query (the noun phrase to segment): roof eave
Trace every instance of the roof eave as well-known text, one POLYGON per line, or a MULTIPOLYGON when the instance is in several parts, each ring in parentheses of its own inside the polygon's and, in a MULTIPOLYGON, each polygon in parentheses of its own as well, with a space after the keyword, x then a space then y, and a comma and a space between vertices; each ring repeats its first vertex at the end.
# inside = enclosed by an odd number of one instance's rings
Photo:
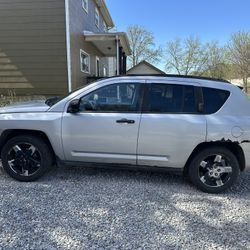
POLYGON ((100 9, 102 15, 108 27, 111 28, 115 27, 115 25, 110 14, 110 13, 104 0, 95 0, 95 1, 97 5, 100 9))
POLYGON ((120 39, 124 49, 127 56, 129 56, 133 53, 132 52, 129 41, 127 34, 124 32, 121 32, 117 34, 120 34, 120 39))
POLYGON ((112 40, 118 38, 120 41, 122 48, 123 46, 124 51, 127 56, 130 56, 132 53, 130 46, 130 44, 126 33, 124 32, 105 33, 99 33, 85 32, 84 30, 83 35, 85 36, 85 40, 87 41, 91 41, 94 39, 92 38, 99 40, 105 40, 103 39, 112 40))

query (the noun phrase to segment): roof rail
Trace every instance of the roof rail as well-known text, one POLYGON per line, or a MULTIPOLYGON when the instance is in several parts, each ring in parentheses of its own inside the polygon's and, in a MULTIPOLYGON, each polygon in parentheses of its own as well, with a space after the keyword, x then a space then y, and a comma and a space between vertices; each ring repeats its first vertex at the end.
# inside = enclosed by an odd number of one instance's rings
POLYGON ((127 75, 120 75, 123 76, 146 76, 163 77, 168 77, 185 78, 198 79, 205 80, 218 81, 226 83, 231 83, 227 80, 218 78, 205 77, 201 76, 190 75, 186 75, 170 74, 149 74, 151 75, 147 74, 131 74, 127 75))
POLYGON ((223 79, 215 78, 206 77, 190 75, 186 75, 168 74, 127 74, 129 75, 125 74, 123 75, 107 77, 89 77, 94 79, 95 78, 95 80, 100 80, 120 77, 129 76, 142 76, 165 77, 182 78, 193 79, 208 80, 212 81, 216 81, 220 82, 227 83, 231 84, 231 82, 227 80, 223 79))

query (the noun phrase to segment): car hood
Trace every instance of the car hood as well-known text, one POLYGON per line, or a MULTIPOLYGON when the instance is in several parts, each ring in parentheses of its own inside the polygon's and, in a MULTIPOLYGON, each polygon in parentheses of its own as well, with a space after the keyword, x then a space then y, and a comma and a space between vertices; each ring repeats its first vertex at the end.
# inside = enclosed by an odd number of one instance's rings
POLYGON ((7 113, 17 113, 34 112, 46 112, 50 107, 47 105, 46 105, 44 100, 39 100, 35 101, 21 102, 13 104, 0 108, 0 114, 7 113))

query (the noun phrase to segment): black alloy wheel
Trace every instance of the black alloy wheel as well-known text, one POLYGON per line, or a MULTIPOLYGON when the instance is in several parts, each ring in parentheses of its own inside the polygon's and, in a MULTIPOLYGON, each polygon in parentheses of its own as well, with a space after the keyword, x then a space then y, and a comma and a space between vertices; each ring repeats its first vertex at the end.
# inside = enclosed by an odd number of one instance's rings
POLYGON ((42 138, 30 135, 22 136, 17 136, 9 140, 4 146, 1 153, 2 164, 4 169, 11 177, 20 181, 33 181, 37 179, 43 175, 52 165, 53 156, 49 146, 47 144, 42 138))
POLYGON ((188 170, 189 172, 189 177, 193 184, 194 184, 200 189, 205 192, 212 193, 219 193, 231 187, 236 181, 239 175, 240 171, 239 164, 237 159, 233 153, 229 150, 225 148, 219 147, 212 147, 201 151, 195 156, 190 165, 188 170))

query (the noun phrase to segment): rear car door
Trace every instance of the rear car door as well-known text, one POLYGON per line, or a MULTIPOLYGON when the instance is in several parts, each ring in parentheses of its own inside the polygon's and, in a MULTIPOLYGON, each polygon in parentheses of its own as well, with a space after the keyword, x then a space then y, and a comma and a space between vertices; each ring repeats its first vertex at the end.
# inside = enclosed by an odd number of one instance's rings
POLYGON ((159 80, 160 81, 152 81, 147 83, 146 91, 142 115, 138 140, 138 165, 144 165, 164 167, 183 168, 189 156, 198 144, 205 141, 206 137, 206 119, 199 111, 201 108, 202 99, 201 90, 198 83, 193 85, 194 84, 188 83, 182 84, 175 81, 167 83, 159 80))
POLYGON ((74 114, 66 112, 64 114, 62 124, 62 137, 65 156, 67 161, 95 162, 110 163, 136 164, 136 154, 138 134, 141 113, 142 95, 142 86, 145 81, 129 81, 114 83, 100 87, 80 97, 80 109, 78 113, 74 114))

